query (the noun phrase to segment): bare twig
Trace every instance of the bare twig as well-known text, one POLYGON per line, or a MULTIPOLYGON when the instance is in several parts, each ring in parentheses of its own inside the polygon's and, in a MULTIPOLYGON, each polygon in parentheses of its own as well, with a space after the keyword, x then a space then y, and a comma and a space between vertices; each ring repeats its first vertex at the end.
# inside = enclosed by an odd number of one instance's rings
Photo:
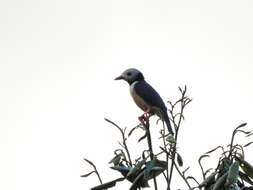
POLYGON ((93 174, 95 172, 101 184, 102 184, 102 180, 96 167, 95 164, 92 164, 94 163, 89 160, 85 158, 83 159, 90 164, 94 169, 93 174))
POLYGON ((247 125, 247 123, 243 123, 240 125, 233 131, 230 145, 230 149, 228 158, 231 158, 233 150, 233 144, 235 135, 238 131, 239 129, 247 125))
POLYGON ((200 157, 198 160, 198 162, 200 166, 202 173, 203 179, 205 179, 205 173, 203 167, 201 163, 201 160, 206 157, 208 157, 210 156, 205 154, 201 156, 200 157))
MULTIPOLYGON (((166 144, 166 141, 165 136, 166 138, 165 131, 165 124, 163 120, 163 131, 162 135, 164 148, 165 150, 167 146, 166 144)), ((166 175, 165 176, 167 184, 167 188, 169 188, 169 171, 167 167, 166 171, 166 175)), ((167 165, 169 162, 169 156, 170 155, 166 154, 166 159, 167 165)))
MULTIPOLYGON (((189 168, 188 168, 183 172, 181 172, 175 161, 175 160, 172 159, 172 162, 175 164, 173 164, 175 167, 177 171, 182 178, 184 180, 190 190, 192 188, 188 182, 187 179, 184 174, 189 168)), ((161 146, 160 148, 167 154, 169 154, 169 153, 165 148, 164 150, 161 146)))
MULTIPOLYGON (((173 104, 169 103, 171 104, 171 108, 170 113, 172 117, 172 123, 174 124, 175 132, 175 140, 177 143, 177 141, 179 130, 181 123, 182 119, 184 119, 183 114, 184 109, 186 105, 192 101, 192 100, 185 96, 187 89, 186 85, 183 90, 179 87, 179 91, 181 92, 181 98, 173 104), (175 121, 175 117, 179 114, 174 115, 173 113, 175 106, 179 103, 180 103, 180 107, 179 118, 178 122, 175 121)), ((172 180, 172 176, 174 165, 175 161, 174 163, 175 157, 176 149, 175 147, 171 147, 172 149, 172 160, 170 168, 169 183, 168 181, 169 187, 172 180)))
POLYGON ((126 143, 127 138, 125 137, 125 133, 126 129, 124 129, 124 130, 119 127, 118 125, 106 118, 105 117, 105 121, 109 122, 110 123, 116 127, 117 128, 118 128, 121 133, 122 137, 123 147, 126 151, 128 157, 129 165, 132 166, 132 163, 130 153, 128 149, 128 147, 126 143))
MULTIPOLYGON (((149 122, 150 121, 145 121, 141 120, 143 121, 141 122, 144 127, 145 127, 146 131, 147 138, 148 144, 150 155, 151 160, 154 160, 154 155, 152 146, 152 142, 150 132, 149 125, 150 127, 149 122)), ((153 179, 154 180, 154 184, 155 190, 158 190, 156 178, 155 176, 153 179)))

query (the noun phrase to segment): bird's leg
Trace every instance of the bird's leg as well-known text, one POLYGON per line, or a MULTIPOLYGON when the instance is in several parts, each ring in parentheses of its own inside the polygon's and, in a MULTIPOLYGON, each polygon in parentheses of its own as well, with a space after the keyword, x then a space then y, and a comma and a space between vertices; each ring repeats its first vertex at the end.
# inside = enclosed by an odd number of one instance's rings
POLYGON ((145 114, 142 114, 139 118, 138 116, 139 121, 142 121, 143 119, 148 122, 149 121, 149 117, 152 115, 149 114, 150 110, 151 109, 147 109, 144 113, 145 114))

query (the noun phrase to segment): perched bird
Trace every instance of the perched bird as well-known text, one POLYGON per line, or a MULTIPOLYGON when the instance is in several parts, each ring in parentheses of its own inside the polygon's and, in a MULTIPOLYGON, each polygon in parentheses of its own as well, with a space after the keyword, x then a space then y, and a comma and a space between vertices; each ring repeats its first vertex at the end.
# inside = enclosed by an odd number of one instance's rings
POLYGON ((115 80, 120 80, 122 79, 129 83, 130 87, 130 93, 133 99, 139 108, 140 107, 144 112, 144 114, 138 119, 140 120, 144 119, 148 120, 149 118, 148 114, 150 114, 150 116, 155 114, 165 122, 167 126, 169 132, 173 135, 173 131, 171 127, 170 121, 167 113, 167 109, 162 99, 158 93, 144 80, 144 76, 143 75, 139 70, 132 68, 130 68, 123 72, 119 77, 115 78, 115 80))

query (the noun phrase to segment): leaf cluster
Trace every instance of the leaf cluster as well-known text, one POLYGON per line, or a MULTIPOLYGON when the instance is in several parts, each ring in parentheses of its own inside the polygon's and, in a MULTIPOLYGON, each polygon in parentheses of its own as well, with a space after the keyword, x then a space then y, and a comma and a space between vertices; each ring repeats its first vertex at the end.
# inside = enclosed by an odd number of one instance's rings
POLYGON ((241 129, 246 126, 246 122, 236 127, 232 134, 231 141, 226 150, 223 146, 219 146, 207 152, 199 158, 199 163, 202 173, 203 177, 203 181, 199 184, 197 188, 203 188, 206 190, 224 190, 253 189, 253 166, 248 163, 244 158, 245 157, 244 152, 244 148, 249 146, 253 142, 250 142, 243 146, 238 144, 234 144, 235 135, 241 133, 246 134, 246 137, 250 137, 252 134, 252 132, 243 130, 241 129), (210 154, 220 149, 222 152, 219 159, 217 167, 215 169, 209 168, 211 169, 204 170, 202 165, 201 160, 205 158, 210 157, 210 154), (209 173, 213 170, 214 170, 210 175, 209 173))

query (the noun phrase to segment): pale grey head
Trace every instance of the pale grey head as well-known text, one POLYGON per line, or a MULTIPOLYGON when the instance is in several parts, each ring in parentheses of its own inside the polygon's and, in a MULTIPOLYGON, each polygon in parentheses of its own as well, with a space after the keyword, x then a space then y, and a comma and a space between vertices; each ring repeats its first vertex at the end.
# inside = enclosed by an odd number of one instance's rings
POLYGON ((114 79, 116 80, 120 80, 122 79, 126 81, 131 85, 133 82, 137 81, 144 80, 144 77, 142 73, 138 70, 134 68, 131 68, 126 70, 118 77, 114 79))

